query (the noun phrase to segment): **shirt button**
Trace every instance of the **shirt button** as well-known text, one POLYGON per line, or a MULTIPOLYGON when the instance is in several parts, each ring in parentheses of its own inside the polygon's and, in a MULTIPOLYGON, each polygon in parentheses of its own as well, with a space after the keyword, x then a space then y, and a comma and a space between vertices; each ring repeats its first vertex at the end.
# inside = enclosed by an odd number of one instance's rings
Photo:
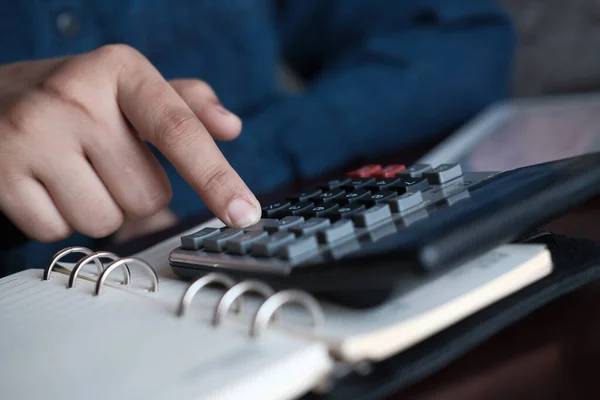
POLYGON ((81 28, 81 22, 75 13, 68 11, 61 11, 56 18, 56 27, 59 33, 63 36, 67 37, 71 37, 75 36, 80 32, 81 28))

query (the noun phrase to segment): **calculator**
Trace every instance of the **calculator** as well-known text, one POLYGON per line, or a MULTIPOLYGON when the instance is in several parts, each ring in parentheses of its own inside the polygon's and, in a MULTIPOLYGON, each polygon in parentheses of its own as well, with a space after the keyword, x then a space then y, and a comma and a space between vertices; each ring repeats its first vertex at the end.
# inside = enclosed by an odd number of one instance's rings
POLYGON ((431 277, 446 273, 453 268, 502 244, 516 241, 535 228, 575 206, 600 193, 600 152, 506 171, 472 172, 463 170, 459 164, 449 163, 438 165, 416 164, 368 165, 289 197, 262 206, 262 218, 256 225, 243 229, 208 227, 181 237, 180 245, 169 254, 169 261, 174 273, 183 278, 196 278, 210 272, 224 272, 240 279, 258 279, 278 289, 295 288, 354 307, 370 307, 380 304, 399 291, 405 291, 431 277))

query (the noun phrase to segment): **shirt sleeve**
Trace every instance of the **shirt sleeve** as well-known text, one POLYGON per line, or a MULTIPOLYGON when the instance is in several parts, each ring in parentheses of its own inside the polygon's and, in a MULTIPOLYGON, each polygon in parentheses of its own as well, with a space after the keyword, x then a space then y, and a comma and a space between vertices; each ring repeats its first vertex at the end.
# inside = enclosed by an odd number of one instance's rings
POLYGON ((408 1, 386 0, 283 0, 278 3, 276 19, 282 53, 289 65, 307 81, 307 87, 299 93, 279 95, 255 113, 244 118, 244 129, 255 135, 260 146, 271 148, 294 172, 295 178, 308 178, 354 159, 363 158, 431 139, 443 132, 456 127, 488 105, 506 96, 510 87, 514 37, 511 21, 502 8, 489 0, 420 0, 408 1))

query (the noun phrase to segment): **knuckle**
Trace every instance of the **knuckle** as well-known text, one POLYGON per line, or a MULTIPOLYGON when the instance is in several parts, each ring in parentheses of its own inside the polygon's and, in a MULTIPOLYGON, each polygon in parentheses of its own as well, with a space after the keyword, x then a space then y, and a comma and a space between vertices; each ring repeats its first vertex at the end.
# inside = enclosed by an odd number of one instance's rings
POLYGON ((155 129, 154 136, 157 142, 166 146, 185 146, 193 136, 199 133, 197 118, 193 113, 181 110, 177 110, 175 111, 167 111, 162 113, 155 124, 154 123, 155 129))
POLYGON ((212 88, 209 84, 204 81, 200 80, 193 80, 183 86, 182 91, 182 96, 207 97, 214 97, 214 92, 212 88))
POLYGON ((102 60, 106 60, 108 62, 112 62, 116 61, 121 62, 126 62, 141 55, 135 48, 125 44, 108 44, 102 46, 95 50, 95 54, 102 60))
POLYGON ((171 191, 158 191, 156 192, 144 197, 141 201, 137 203, 135 207, 128 213, 132 216, 136 218, 142 218, 149 217, 157 213, 166 207, 169 203, 171 199, 171 191))
POLYGON ((71 228, 64 222, 58 221, 53 221, 45 224, 39 229, 33 233, 33 239, 43 243, 54 243, 69 237, 72 232, 71 228))
POLYGON ((202 192, 207 194, 214 193, 225 187, 231 186, 234 181, 235 183, 235 177, 231 169, 223 165, 219 165, 208 169, 200 176, 199 180, 202 192))
POLYGON ((86 230, 88 232, 82 232, 93 238, 102 238, 106 237, 115 232, 120 228, 123 223, 124 219, 123 214, 114 212, 116 213, 107 213, 103 214, 101 218, 97 221, 90 225, 86 230))
POLYGON ((133 68, 134 70, 142 63, 147 60, 144 55, 134 48, 125 44, 109 44, 100 47, 91 53, 92 61, 93 62, 103 66, 109 75, 117 75, 127 68, 133 68))

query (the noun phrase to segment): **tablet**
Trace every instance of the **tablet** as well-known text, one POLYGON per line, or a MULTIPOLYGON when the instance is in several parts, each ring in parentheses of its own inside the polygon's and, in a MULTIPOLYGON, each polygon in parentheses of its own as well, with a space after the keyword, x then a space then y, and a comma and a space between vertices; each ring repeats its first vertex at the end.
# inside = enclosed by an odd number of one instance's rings
POLYGON ((463 169, 474 171, 503 171, 579 155, 600 151, 600 94, 558 96, 530 99, 510 100, 490 107, 449 137, 418 161, 435 165, 451 162, 460 163, 463 169))

